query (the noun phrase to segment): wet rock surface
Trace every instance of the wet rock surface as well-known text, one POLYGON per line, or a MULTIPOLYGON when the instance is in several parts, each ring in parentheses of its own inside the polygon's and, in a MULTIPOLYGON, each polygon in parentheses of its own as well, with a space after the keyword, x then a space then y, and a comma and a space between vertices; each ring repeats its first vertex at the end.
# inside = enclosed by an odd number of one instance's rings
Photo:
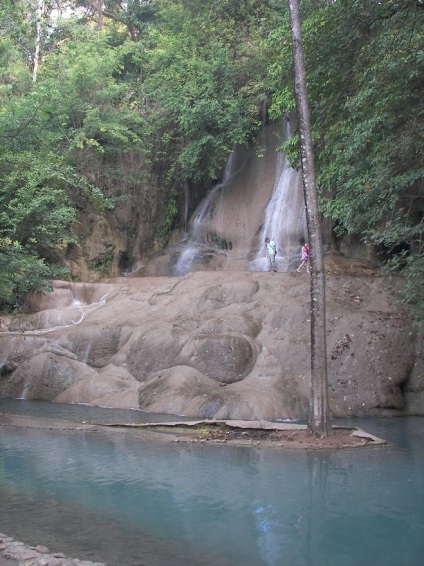
MULTIPOLYGON (((150 412, 178 414, 199 418, 230 419, 305 419, 308 413, 310 384, 310 281, 307 273, 219 272, 193 272, 183 277, 118 278, 92 284, 56 282, 54 292, 32 305, 36 312, 3 320, 0 344, 0 396, 98 405, 117 408, 140 408, 150 412), (69 308, 73 313, 77 305, 81 312, 76 322, 70 322, 69 308)), ((332 417, 424 414, 424 398, 422 345, 410 319, 386 289, 384 280, 372 269, 352 260, 327 260, 326 287, 328 378, 332 417)))

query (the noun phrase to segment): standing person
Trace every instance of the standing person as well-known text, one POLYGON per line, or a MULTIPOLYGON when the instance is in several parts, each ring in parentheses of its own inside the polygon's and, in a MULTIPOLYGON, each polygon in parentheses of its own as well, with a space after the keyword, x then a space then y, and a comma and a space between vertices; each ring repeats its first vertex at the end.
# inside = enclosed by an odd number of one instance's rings
POLYGON ((300 271, 306 264, 307 271, 309 274, 310 270, 309 249, 308 242, 304 242, 302 246, 301 253, 301 262, 296 272, 300 272, 300 271))
POLYGON ((275 272, 277 271, 276 260, 276 245, 274 241, 269 239, 267 236, 265 239, 267 257, 268 261, 268 265, 269 271, 273 271, 275 272))

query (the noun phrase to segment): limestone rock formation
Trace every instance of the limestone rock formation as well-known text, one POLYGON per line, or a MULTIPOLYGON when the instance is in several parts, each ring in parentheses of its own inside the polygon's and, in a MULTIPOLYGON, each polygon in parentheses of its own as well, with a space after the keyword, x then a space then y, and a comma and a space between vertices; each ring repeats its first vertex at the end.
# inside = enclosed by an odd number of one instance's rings
MULTIPOLYGON (((3 320, 0 341, 0 396, 98 405, 217 419, 303 419, 307 417, 310 385, 310 313, 309 280, 307 274, 284 273, 199 271, 182 277, 117 278, 91 284, 56 282, 53 294, 39 298, 36 312, 3 320)), ((334 265, 327 273, 327 323, 330 405, 333 416, 415 414, 424 414, 424 400, 421 380, 422 354, 410 321, 385 290, 381 278, 366 269, 341 275, 334 265)))

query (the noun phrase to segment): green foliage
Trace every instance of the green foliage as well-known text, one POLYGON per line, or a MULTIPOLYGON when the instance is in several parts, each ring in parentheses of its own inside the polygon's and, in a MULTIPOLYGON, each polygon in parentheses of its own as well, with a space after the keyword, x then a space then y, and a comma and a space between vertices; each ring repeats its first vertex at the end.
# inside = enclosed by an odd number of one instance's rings
POLYGON ((294 86, 292 74, 292 59, 291 36, 288 14, 285 14, 272 30, 271 29, 264 41, 264 48, 267 54, 267 68, 268 78, 272 91, 269 113, 271 119, 276 120, 280 119, 295 109, 294 91, 294 86))
POLYGON ((47 254, 48 250, 65 246, 72 241, 71 226, 75 220, 75 212, 70 205, 70 201, 65 189, 66 177, 66 168, 59 162, 55 162, 55 155, 46 155, 43 162, 39 162, 39 156, 24 152, 19 154, 9 154, 2 162, 2 182, 0 186, 0 222, 2 235, 17 241, 25 248, 33 252, 37 252, 43 255, 47 254))
POLYGON ((126 31, 133 41, 137 41, 141 35, 145 32, 149 24, 155 20, 156 10, 156 2, 141 0, 128 0, 125 2, 118 2, 115 0, 105 0, 101 3, 90 0, 75 0, 76 7, 84 7, 86 10, 86 17, 92 22, 101 28, 104 18, 118 27, 125 27, 126 31))
MULTIPOLYGON (((342 0, 330 3, 306 0, 302 3, 303 33, 315 158, 323 214, 332 219, 336 234, 348 232, 375 246, 389 271, 400 275, 404 282, 403 299, 414 304, 414 314, 424 319, 422 302, 409 293, 422 269, 423 255, 422 236, 424 165, 424 98, 422 94, 422 78, 424 74, 424 6, 415 0, 368 2, 361 0, 342 0)), ((270 32, 264 41, 269 55, 268 73, 273 92, 270 113, 273 118, 281 117, 293 109, 292 60, 289 24, 286 15, 270 32)), ((292 164, 296 166, 299 162, 298 140, 295 135, 284 147, 292 164)))
MULTIPOLYGON (((265 117, 276 121, 294 110, 291 38, 286 3, 276 0, 160 0, 123 2, 80 0, 65 3, 71 7, 84 7, 84 13, 57 20, 49 18, 50 2, 43 23, 40 65, 36 84, 32 80, 35 10, 30 2, 3 0, 0 11, 0 237, 19 244, 2 247, 3 260, 7 254, 39 283, 52 265, 61 265, 67 244, 74 244, 77 212, 91 206, 100 212, 125 202, 134 212, 126 233, 135 234, 140 218, 157 227, 152 239, 165 241, 179 220, 182 189, 219 178, 224 163, 234 145, 252 141, 265 117), (25 270, 25 262, 35 267, 25 270)), ((422 77, 424 73, 423 7, 421 1, 303 0, 301 6, 315 155, 323 215, 330 217, 337 233, 353 233, 378 249, 389 270, 401 274, 405 282, 405 302, 415 278, 422 273, 423 161, 424 155, 422 77)), ((284 147, 293 166, 299 163, 298 138, 296 134, 284 147)), ((423 305, 418 301, 414 306, 418 313, 423 305)), ((7 299, 7 305, 21 301, 7 299)))
MULTIPOLYGON (((19 61, 17 54, 21 57, 27 57, 33 46, 34 41, 31 32, 31 12, 28 12, 28 6, 25 0, 2 0, 0 7, 0 43, 3 45, 8 44, 11 48, 11 55, 13 52, 13 72, 16 64, 19 68, 23 61, 19 61)), ((0 50, 3 53, 3 46, 0 50)))
POLYGON ((109 42, 109 34, 94 33, 89 29, 69 26, 67 30, 68 36, 61 46, 56 56, 49 57, 39 73, 39 83, 35 95, 40 106, 47 115, 52 128, 66 135, 67 146, 77 154, 86 150, 101 154, 122 152, 140 146, 140 135, 143 135, 143 120, 132 90, 124 82, 116 80, 116 75, 120 74, 129 50, 125 44, 112 47, 109 42))
POLYGON ((112 263, 113 257, 113 246, 110 245, 104 255, 90 262, 90 267, 94 270, 106 275, 109 273, 110 267, 112 263))
POLYGON ((7 153, 2 155, 0 162, 0 310, 11 311, 20 307, 27 293, 36 290, 46 290, 50 288, 49 279, 67 274, 58 263, 69 243, 74 242, 71 227, 75 220, 75 212, 64 188, 63 169, 47 157, 42 164, 38 158, 29 153, 7 153))
MULTIPOLYGON (((411 0, 368 3, 359 0, 318 3, 312 1, 303 3, 303 30, 316 164, 321 195, 321 206, 323 214, 332 219, 336 234, 351 233, 377 248, 388 269, 401 275, 405 284, 403 294, 405 301, 416 276, 420 273, 423 257, 422 238, 424 157, 424 99, 422 95, 422 77, 424 73, 423 5, 411 0)), ((275 115, 290 109, 290 100, 284 94, 287 83, 283 76, 273 107, 275 115)), ((289 56, 285 43, 286 28, 284 24, 271 37, 274 46, 279 39, 282 45, 280 49, 283 70, 287 69, 289 56)), ((414 313, 424 319, 424 311, 419 300, 409 299, 405 302, 415 301, 414 313)), ((292 140, 289 150, 292 163, 296 163, 296 140, 292 140)))
POLYGON ((403 303, 411 312, 415 319, 417 327, 422 331, 424 322, 423 320, 424 306, 424 253, 412 255, 407 251, 403 251, 394 256, 385 266, 385 273, 397 274, 402 272, 402 284, 400 290, 400 296, 403 303))
POLYGON ((172 7, 167 5, 162 25, 151 32, 151 45, 145 54, 149 71, 143 86, 146 98, 154 102, 148 109, 151 123, 160 137, 163 153, 178 152, 172 167, 180 170, 185 177, 198 181, 202 179, 216 178, 226 157, 235 143, 246 143, 257 126, 260 92, 255 90, 241 55, 234 52, 231 43, 232 35, 219 20, 212 23, 208 10, 199 11, 196 5, 187 7, 181 2, 173 2, 172 7))
POLYGON ((44 260, 34 255, 27 252, 17 241, 13 241, 9 238, 0 238, 0 312, 15 312, 20 309, 28 293, 32 291, 47 292, 51 290, 50 280, 56 278, 62 278, 66 277, 66 271, 58 267, 53 267, 46 264, 44 260))
POLYGON ((168 200, 165 207, 165 212, 163 216, 162 226, 159 231, 159 236, 166 240, 174 227, 178 212, 178 209, 176 199, 176 191, 171 191, 168 197, 168 200))
MULTIPOLYGON (((86 176, 78 171, 71 131, 67 128, 71 111, 64 106, 65 89, 59 97, 60 88, 70 88, 69 85, 49 82, 48 73, 34 85, 31 80, 30 69, 19 63, 19 50, 0 37, 0 71, 4 69, 0 77, 1 104, 0 109, 0 237, 3 242, 12 242, 6 246, 2 244, 2 289, 0 309, 11 309, 20 306, 25 294, 38 288, 48 289, 48 278, 66 275, 62 267, 67 247, 77 243, 74 231, 77 217, 76 210, 81 202, 90 203, 99 210, 107 209, 108 203, 99 190, 86 176), (13 57, 6 62, 5 58, 12 53, 13 57)), ((70 107, 76 108, 74 100, 70 107)), ((45 64, 43 72, 49 68, 45 64)))

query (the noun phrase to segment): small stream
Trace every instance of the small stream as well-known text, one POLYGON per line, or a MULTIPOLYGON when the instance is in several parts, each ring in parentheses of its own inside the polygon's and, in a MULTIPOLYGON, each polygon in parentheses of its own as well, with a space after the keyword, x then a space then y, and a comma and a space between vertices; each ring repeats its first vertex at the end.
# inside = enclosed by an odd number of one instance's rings
MULTIPOLYGON (((424 553, 424 417, 344 421, 390 441, 390 446, 322 452, 172 443, 156 443, 124 434, 98 434, 81 431, 66 432, 2 427, 0 437, 0 531, 28 544, 45 544, 52 551, 87 560, 104 561, 113 566, 358 566, 369 564, 375 566, 422 566, 424 553)), ((32 401, 0 399, 0 412, 78 421, 105 422, 140 422, 153 416, 139 411, 126 411, 32 401)))

